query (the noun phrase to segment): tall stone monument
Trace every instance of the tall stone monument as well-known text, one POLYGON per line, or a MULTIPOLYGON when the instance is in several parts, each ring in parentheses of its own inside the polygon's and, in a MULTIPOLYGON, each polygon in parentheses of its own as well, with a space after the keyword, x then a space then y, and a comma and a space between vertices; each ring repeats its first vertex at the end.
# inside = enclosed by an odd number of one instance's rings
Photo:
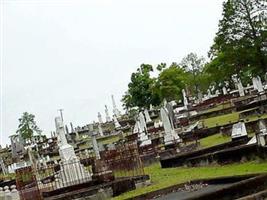
POLYGON ((101 125, 103 122, 102 117, 100 112, 98 112, 98 121, 101 125))
POLYGON ((149 123, 153 121, 151 119, 149 113, 147 109, 145 109, 144 113, 145 115, 146 123, 149 123))
POLYGON ((99 122, 98 127, 99 134, 101 137, 104 136, 101 124, 99 122))
POLYGON ((145 118, 142 112, 140 112, 138 117, 139 127, 139 141, 141 142, 140 146, 144 146, 149 145, 152 143, 150 139, 148 137, 147 132, 147 128, 145 118))
POLYGON ((181 142, 181 140, 177 133, 176 133, 173 125, 169 117, 168 110, 164 107, 163 106, 160 110, 160 114, 164 129, 165 133, 164 136, 164 141, 165 145, 169 145, 177 142, 181 142))
POLYGON ((121 127, 121 126, 116 116, 114 114, 113 118, 114 124, 116 129, 122 128, 121 127))
POLYGON ((110 117, 107 105, 105 105, 105 110, 106 118, 106 122, 108 122, 112 121, 110 117))
POLYGON ((184 106, 187 110, 188 107, 188 103, 189 105, 188 101, 185 90, 183 88, 182 90, 183 98, 184 106))
POLYGON ((80 163, 80 161, 75 154, 74 148, 70 145, 68 144, 65 136, 65 132, 63 122, 61 117, 56 117, 55 120, 57 136, 59 141, 60 141, 59 146, 59 154, 61 159, 60 164, 60 170, 61 171, 57 172, 56 179, 56 183, 59 187, 63 187, 73 185, 78 182, 83 182, 91 180, 91 176, 89 172, 85 170, 84 166, 80 163))
POLYGON ((120 112, 117 107, 116 104, 115 100, 113 95, 111 95, 113 108, 113 112, 116 117, 120 117, 121 116, 120 112))

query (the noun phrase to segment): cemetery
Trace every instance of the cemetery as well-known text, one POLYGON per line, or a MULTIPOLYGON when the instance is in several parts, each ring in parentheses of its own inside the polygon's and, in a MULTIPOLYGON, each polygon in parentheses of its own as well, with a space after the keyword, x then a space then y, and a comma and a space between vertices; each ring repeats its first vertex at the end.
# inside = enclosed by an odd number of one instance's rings
POLYGON ((267 146, 266 107, 267 92, 263 91, 257 94, 257 88, 250 88, 243 93, 239 90, 239 96, 234 93, 225 97, 222 93, 218 93, 208 98, 196 101, 190 100, 185 91, 183 91, 183 104, 164 101, 160 107, 152 107, 141 111, 133 118, 119 111, 112 95, 113 113, 113 119, 110 118, 107 106, 105 106, 106 117, 104 121, 100 112, 97 116, 99 121, 76 128, 70 122, 70 130, 61 117, 55 117, 55 129, 50 138, 42 135, 35 135, 33 140, 24 141, 20 135, 11 135, 11 145, 1 149, 1 160, 2 180, 0 188, 0 198, 21 199, 86 199, 123 199, 127 198, 142 199, 162 199, 169 197, 183 199, 224 199, 239 198, 249 196, 267 196, 267 178, 266 174, 267 168, 267 146), (252 188, 257 185, 257 189, 248 189, 236 197, 236 191, 243 187, 252 188), (181 115, 186 115, 187 123, 181 124, 181 115))
MULTIPOLYGON (((49 77, 38 90, 41 94, 45 88, 52 92, 36 101, 18 95, 23 90, 31 99, 35 96, 28 87, 22 86, 14 92, 23 109, 36 112, 36 116, 25 110, 17 122, 17 130, 6 133, 9 144, 0 144, 0 200, 141 200, 145 199, 166 200, 176 199, 181 200, 267 200, 267 194, 267 22, 267 0, 235 0, 223 0, 222 9, 222 17, 219 21, 218 30, 208 53, 208 61, 194 53, 190 53, 179 62, 167 60, 156 64, 142 64, 130 76, 126 92, 123 83, 128 69, 115 71, 113 67, 121 62, 126 62, 132 49, 141 54, 134 58, 135 62, 140 62, 138 56, 150 52, 143 60, 150 60, 150 56, 159 48, 161 52, 156 54, 157 59, 150 62, 159 62, 159 55, 166 51, 158 39, 157 33, 169 32, 164 40, 173 34, 177 38, 175 31, 167 30, 172 18, 178 14, 177 8, 171 5, 174 15, 170 15, 165 27, 159 24, 164 14, 161 4, 157 4, 155 13, 163 12, 161 19, 155 19, 157 29, 144 40, 152 41, 149 47, 143 49, 142 45, 136 43, 144 28, 141 22, 148 20, 138 12, 123 22, 124 17, 140 5, 130 4, 119 8, 124 13, 116 12, 116 24, 104 24, 109 17, 99 21, 94 19, 102 32, 95 35, 100 37, 99 42, 93 35, 89 37, 86 29, 78 30, 78 26, 90 28, 90 34, 97 30, 91 21, 79 21, 77 15, 74 20, 76 26, 64 27, 63 16, 59 24, 53 24, 55 18, 51 15, 47 24, 55 25, 53 35, 57 33, 58 26, 65 32, 52 43, 67 44, 72 51, 71 56, 63 56, 67 51, 58 50, 56 46, 47 45, 55 58, 64 59, 57 63, 52 59, 54 65, 61 63, 72 68, 81 65, 87 70, 75 69, 68 75, 66 69, 60 71, 47 69, 49 77), (133 26, 134 38, 128 38, 127 25, 139 17, 138 30, 133 26), (52 124, 52 129, 42 131, 37 125, 36 118, 45 126, 52 124), (88 70, 88 65, 99 65, 101 75, 96 77, 93 72, 98 66, 88 70), (98 57, 105 38, 109 38, 105 53, 98 57), (97 45, 91 53, 86 50, 93 45, 97 45), (80 44, 63 41, 70 36, 72 41, 80 44), (38 113, 37 109, 46 110, 46 114, 38 113), (120 62, 112 62, 115 57, 121 58, 120 62), (53 74, 56 78, 56 82, 49 81, 53 74), (83 42, 92 37, 89 45, 83 42), (123 26, 123 33, 116 33, 123 26), (80 48, 85 48, 82 53, 76 50, 80 48), (73 30, 80 35, 71 35, 73 30), (121 40, 114 40, 118 34, 121 40), (67 57, 74 60, 65 61, 67 57), (76 85, 71 87, 66 83, 76 85), (46 122, 42 120, 45 114, 46 122), (94 57, 99 58, 93 62, 94 57), (122 48, 127 45, 127 50, 122 48), (120 89, 124 90, 123 96, 120 89), (70 111, 66 107, 74 109, 70 111)), ((103 16, 109 11, 111 2, 102 2, 91 7, 109 8, 99 13, 103 16)), ((195 44, 196 33, 188 38, 181 38, 188 43, 185 48, 190 49, 190 39, 195 44)), ((191 10, 181 18, 190 18, 197 10, 191 10)), ((43 71, 38 69, 39 77, 33 80, 43 81, 43 71)), ((149 27, 155 25, 151 21, 155 16, 149 14, 149 27)), ((79 10, 78 14, 97 14, 86 9, 86 13, 79 10)), ((152 6, 148 3, 144 8, 146 15, 152 6)), ((178 46, 173 40, 167 47, 178 46)), ((44 62, 50 59, 44 56, 40 60, 44 62)), ((197 42, 204 40, 200 34, 197 42)), ((178 31, 190 29, 191 25, 178 31)), ((74 23, 68 19, 67 25, 74 23)), ((198 29, 202 29, 202 24, 198 24, 198 29)), ((27 82, 28 76, 22 78, 27 82)), ((12 121, 16 113, 12 113, 12 121)), ((36 55, 30 55, 33 60, 36 55)), ((42 48, 47 46, 38 44, 42 48)), ((130 62, 126 64, 132 67, 130 62)))

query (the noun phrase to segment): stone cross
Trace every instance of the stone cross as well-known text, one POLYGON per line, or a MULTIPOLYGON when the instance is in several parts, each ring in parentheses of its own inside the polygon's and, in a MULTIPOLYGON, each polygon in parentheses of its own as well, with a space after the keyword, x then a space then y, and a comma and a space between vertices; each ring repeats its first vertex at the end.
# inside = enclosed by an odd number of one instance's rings
POLYGON ((59 153, 62 161, 68 161, 72 159, 76 159, 77 158, 75 154, 74 149, 71 145, 68 144, 66 139, 64 127, 63 122, 61 117, 56 117, 55 120, 56 129, 58 141, 59 141, 59 153))

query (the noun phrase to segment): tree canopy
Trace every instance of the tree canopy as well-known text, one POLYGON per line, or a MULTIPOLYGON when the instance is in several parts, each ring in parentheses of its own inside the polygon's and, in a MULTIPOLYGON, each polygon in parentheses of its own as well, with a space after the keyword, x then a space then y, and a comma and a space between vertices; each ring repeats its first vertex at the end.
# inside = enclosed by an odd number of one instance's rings
POLYGON ((40 135, 42 131, 39 128, 36 124, 35 120, 35 116, 34 115, 27 112, 24 112, 21 118, 19 118, 19 123, 18 130, 15 132, 21 135, 20 136, 25 140, 27 139, 31 139, 33 137, 34 133, 36 133, 40 135))

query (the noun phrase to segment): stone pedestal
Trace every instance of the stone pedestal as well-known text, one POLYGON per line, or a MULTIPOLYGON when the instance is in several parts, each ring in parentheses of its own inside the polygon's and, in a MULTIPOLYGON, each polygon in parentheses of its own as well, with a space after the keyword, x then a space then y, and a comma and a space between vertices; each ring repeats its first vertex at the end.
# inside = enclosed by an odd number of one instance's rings
POLYGON ((176 143, 180 143, 181 141, 181 140, 178 135, 174 130, 170 130, 172 131, 165 133, 164 138, 164 144, 167 145, 173 144, 176 143))
POLYGON ((139 141, 141 142, 140 147, 148 145, 151 145, 152 143, 150 139, 149 139, 147 134, 144 133, 146 132, 143 132, 139 134, 139 141))

